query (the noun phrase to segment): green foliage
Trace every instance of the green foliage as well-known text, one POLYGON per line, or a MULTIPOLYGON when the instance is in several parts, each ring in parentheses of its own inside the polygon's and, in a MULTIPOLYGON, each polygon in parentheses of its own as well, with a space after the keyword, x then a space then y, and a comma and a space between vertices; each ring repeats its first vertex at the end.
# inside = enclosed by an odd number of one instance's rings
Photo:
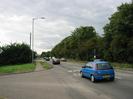
POLYGON ((84 60, 92 60, 95 53, 98 59, 99 58, 103 58, 110 61, 116 62, 129 63, 133 63, 133 4, 127 4, 127 3, 120 6, 119 5, 117 12, 114 13, 109 19, 109 23, 105 25, 104 29, 104 33, 103 37, 98 36, 93 26, 82 26, 78 28, 75 29, 70 36, 67 37, 58 44, 53 48, 51 53, 56 57, 64 57, 73 59, 84 60))
POLYGON ((51 57, 52 56, 50 51, 46 52, 42 52, 41 57, 51 57))
POLYGON ((97 49, 97 52, 99 48, 98 43, 98 42, 100 39, 99 35, 98 37, 96 32, 95 29, 91 26, 84 26, 86 27, 80 26, 82 27, 77 28, 72 32, 71 36, 67 37, 61 42, 53 48, 52 52, 54 56, 59 57, 63 57, 76 59, 85 60, 91 60, 93 58, 94 54, 94 49, 97 49))
POLYGON ((123 63, 111 63, 111 64, 113 67, 123 69, 121 68, 125 69, 128 68, 133 69, 133 64, 123 63))
POLYGON ((133 63, 133 46, 132 48, 133 44, 133 4, 122 4, 119 8, 118 6, 118 11, 113 14, 109 20, 110 20, 110 23, 105 26, 104 29, 105 34, 104 36, 105 48, 105 52, 106 52, 104 56, 108 59, 112 61, 121 62, 129 62, 133 63))
POLYGON ((32 52, 29 46, 23 43, 24 44, 19 44, 15 43, 13 44, 7 45, 0 48, 1 49, 0 58, 0 65, 3 65, 16 64, 28 63, 31 62, 31 52, 32 52))

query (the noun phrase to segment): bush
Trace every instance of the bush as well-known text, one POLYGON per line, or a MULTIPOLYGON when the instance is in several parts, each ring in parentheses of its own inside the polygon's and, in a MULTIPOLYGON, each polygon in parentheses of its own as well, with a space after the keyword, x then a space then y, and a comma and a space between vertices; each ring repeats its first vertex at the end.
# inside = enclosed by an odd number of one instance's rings
POLYGON ((0 53, 1 51, 0 56, 0 65, 4 65, 15 64, 30 63, 31 61, 31 52, 32 52, 30 48, 27 44, 21 43, 23 44, 12 43, 14 44, 7 45, 0 48, 1 49, 0 53))

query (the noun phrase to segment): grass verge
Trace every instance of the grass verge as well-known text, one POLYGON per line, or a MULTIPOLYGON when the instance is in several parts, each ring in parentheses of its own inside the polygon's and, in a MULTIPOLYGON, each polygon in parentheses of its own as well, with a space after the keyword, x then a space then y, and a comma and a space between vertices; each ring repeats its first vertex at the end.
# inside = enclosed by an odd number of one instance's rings
POLYGON ((44 61, 40 61, 40 62, 44 69, 48 70, 49 69, 53 68, 53 65, 50 64, 44 61))
POLYGON ((30 63, 26 64, 14 65, 0 66, 0 74, 14 73, 18 73, 29 72, 34 71, 35 67, 35 64, 30 63))
POLYGON ((111 63, 113 67, 114 67, 118 69, 133 69, 133 64, 123 63, 111 63))
POLYGON ((8 98, 1 97, 0 95, 0 99, 6 99, 8 98))

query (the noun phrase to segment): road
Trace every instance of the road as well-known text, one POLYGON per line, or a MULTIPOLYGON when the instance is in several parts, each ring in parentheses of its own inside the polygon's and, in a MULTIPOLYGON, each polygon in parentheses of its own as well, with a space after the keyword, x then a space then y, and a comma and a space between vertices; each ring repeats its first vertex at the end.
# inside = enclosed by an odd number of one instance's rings
POLYGON ((93 83, 88 79, 82 78, 80 76, 79 71, 82 64, 78 64, 66 62, 63 62, 59 65, 54 65, 54 68, 49 70, 39 71, 29 73, 0 76, 0 98, 3 97, 3 99, 132 99, 133 97, 133 72, 130 72, 116 71, 116 79, 114 82, 106 81, 99 82, 93 83))

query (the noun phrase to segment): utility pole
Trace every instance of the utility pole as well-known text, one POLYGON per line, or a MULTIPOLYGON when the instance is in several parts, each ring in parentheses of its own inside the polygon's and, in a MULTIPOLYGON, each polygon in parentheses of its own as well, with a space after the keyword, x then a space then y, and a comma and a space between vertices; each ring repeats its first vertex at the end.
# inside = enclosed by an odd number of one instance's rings
POLYGON ((34 56, 34 22, 35 18, 33 18, 32 21, 32 62, 33 64, 34 56))

